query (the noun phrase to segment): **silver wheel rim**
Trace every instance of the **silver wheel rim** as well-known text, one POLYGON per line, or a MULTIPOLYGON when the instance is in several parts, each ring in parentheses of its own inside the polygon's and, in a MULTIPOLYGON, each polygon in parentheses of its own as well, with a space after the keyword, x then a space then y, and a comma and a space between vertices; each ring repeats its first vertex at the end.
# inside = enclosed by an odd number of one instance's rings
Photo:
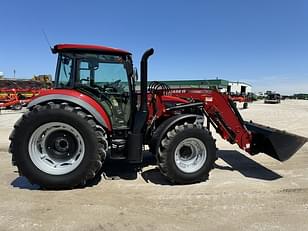
POLYGON ((33 163, 37 168, 46 173, 53 175, 61 175, 66 174, 71 172, 79 166, 84 156, 85 152, 85 146, 83 138, 79 132, 74 128, 66 123, 56 122, 49 122, 38 127, 33 133, 30 138, 28 146, 28 150, 30 158, 33 163), (51 138, 55 137, 55 139, 51 138))
POLYGON ((205 162, 207 157, 206 148, 203 142, 200 140, 196 138, 186 138, 178 144, 175 150, 175 163, 178 168, 183 172, 186 173, 193 173, 201 169, 205 162))

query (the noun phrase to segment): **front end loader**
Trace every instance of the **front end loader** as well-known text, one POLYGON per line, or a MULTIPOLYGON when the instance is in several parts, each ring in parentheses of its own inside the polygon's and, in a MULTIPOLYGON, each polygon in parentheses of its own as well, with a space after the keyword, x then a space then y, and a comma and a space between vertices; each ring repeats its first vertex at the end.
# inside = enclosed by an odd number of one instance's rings
POLYGON ((280 161, 290 158, 307 140, 306 138, 253 123, 244 121, 229 96, 215 90, 201 89, 171 89, 165 84, 153 81, 148 87, 147 68, 148 59, 154 52, 153 48, 148 50, 143 54, 141 61, 141 74, 140 91, 136 85, 137 72, 133 65, 131 53, 124 50, 102 46, 69 44, 58 44, 51 50, 58 55, 54 89, 44 91, 28 105, 28 110, 16 123, 10 137, 10 150, 13 164, 17 166, 20 174, 27 177, 30 182, 38 184, 43 188, 54 189, 84 186, 98 174, 106 158, 117 159, 125 159, 129 163, 142 163, 144 146, 148 145, 155 156, 162 174, 172 182, 178 184, 189 184, 206 180, 216 158, 216 146, 210 130, 215 129, 222 138, 233 144, 237 143, 240 148, 251 154, 264 153, 280 161))

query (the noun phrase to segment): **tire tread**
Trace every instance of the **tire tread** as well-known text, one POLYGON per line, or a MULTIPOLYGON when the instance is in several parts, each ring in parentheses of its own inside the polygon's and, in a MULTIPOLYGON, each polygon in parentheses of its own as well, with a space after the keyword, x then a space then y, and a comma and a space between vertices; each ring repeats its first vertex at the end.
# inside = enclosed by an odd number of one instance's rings
MULTIPOLYGON (((83 177, 80 178, 78 183, 66 182, 66 184, 56 185, 49 185, 47 184, 41 185, 45 188, 52 189, 73 188, 77 186, 85 186, 89 180, 91 180, 95 177, 97 172, 101 169, 103 163, 106 157, 106 153, 108 146, 107 135, 103 127, 100 126, 94 121, 92 116, 84 111, 79 107, 75 107, 66 103, 62 103, 48 102, 47 104, 34 106, 32 109, 23 114, 23 116, 15 123, 14 128, 9 137, 11 141, 9 148, 9 151, 12 155, 12 164, 16 165, 19 171, 20 175, 22 175, 21 166, 24 163, 19 163, 15 155, 19 155, 19 153, 16 153, 17 147, 19 143, 20 136, 16 135, 22 133, 23 129, 25 129, 27 122, 32 116, 42 111, 47 110, 62 110, 66 111, 70 113, 74 113, 86 121, 90 125, 91 129, 95 132, 97 139, 98 146, 97 151, 97 155, 94 155, 94 158, 90 161, 89 168, 84 172, 83 177)), ((36 183, 31 176, 26 176, 31 183, 36 183)))

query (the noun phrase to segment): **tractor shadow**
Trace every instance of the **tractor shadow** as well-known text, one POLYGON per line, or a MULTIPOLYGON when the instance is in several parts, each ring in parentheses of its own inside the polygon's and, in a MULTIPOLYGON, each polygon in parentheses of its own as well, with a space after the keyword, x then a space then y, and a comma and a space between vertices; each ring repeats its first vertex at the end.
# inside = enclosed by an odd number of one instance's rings
MULTIPOLYGON (((216 162, 214 165, 214 169, 226 171, 237 171, 243 175, 244 177, 270 181, 276 180, 283 177, 275 172, 269 169, 257 162, 253 160, 241 153, 237 151, 231 150, 221 150, 217 152, 217 157, 221 159, 229 165, 218 165, 216 162)), ((146 182, 150 182, 155 184, 166 185, 172 185, 159 171, 158 167, 151 169, 142 172, 141 175, 146 182)))
MULTIPOLYGON (((142 169, 152 165, 156 165, 156 160, 154 156, 149 152, 144 152, 143 154, 144 156, 142 164, 131 164, 124 160, 114 160, 107 158, 104 163, 102 167, 95 177, 95 178, 87 182, 86 187, 92 187, 99 184, 103 180, 136 180, 139 172, 143 176, 142 169)), ((35 184, 31 184, 27 178, 22 176, 19 176, 12 181, 11 184, 14 188, 33 190, 46 190, 39 187, 41 186, 35 184)), ((152 177, 155 182, 159 182, 159 184, 169 184, 160 173, 158 169, 153 169, 156 170, 152 173, 150 170, 152 180, 152 177)), ((83 186, 79 188, 84 188, 83 186)))
POLYGON ((97 175, 96 178, 89 182, 88 186, 93 186, 97 184, 104 178, 104 180, 136 180, 139 173, 148 184, 149 180, 147 177, 150 173, 150 181, 153 180, 159 184, 170 184, 160 173, 159 169, 155 166, 157 163, 155 156, 146 150, 143 154, 143 162, 140 164, 131 164, 124 160, 118 160, 106 159, 105 163, 100 171, 97 175), (150 169, 143 172, 143 168, 144 168, 155 165, 154 169, 150 169))
MULTIPOLYGON (((142 164, 130 164, 123 160, 115 160, 107 159, 95 178, 87 183, 86 187, 91 187, 100 183, 102 179, 107 180, 136 180, 139 172, 146 183, 151 183, 161 185, 174 185, 166 179, 160 172, 156 164, 156 157, 149 152, 144 152, 144 160, 142 164), (143 171, 142 169, 148 167, 150 168, 143 171)), ((220 158, 230 166, 214 164, 214 168, 225 171, 237 171, 246 177, 270 181, 276 180, 283 177, 282 176, 257 162, 247 157, 238 151, 230 150, 219 150, 216 157, 220 158)), ((10 183, 12 186, 22 189, 35 190, 39 190, 40 186, 31 184, 25 177, 18 177, 10 183)))
POLYGON ((237 151, 231 150, 219 150, 217 153, 217 157, 220 158, 230 166, 222 166, 215 163, 215 168, 218 169, 232 171, 237 171, 246 177, 251 178, 259 179, 269 181, 278 180, 276 179, 282 178, 282 176, 275 172, 269 169, 257 162, 249 158, 243 154, 237 151))
POLYGON ((143 154, 143 162, 140 164, 130 164, 126 162, 128 161, 122 160, 115 160, 107 159, 102 167, 101 172, 97 175, 98 177, 94 180, 92 184, 98 184, 103 177, 105 181, 106 180, 134 180, 138 178, 138 172, 146 183, 152 183, 162 185, 172 185, 172 183, 170 182, 160 173, 155 156, 149 151, 145 151, 143 154))
POLYGON ((27 178, 23 176, 20 176, 18 177, 11 182, 11 186, 21 189, 35 190, 39 190, 40 188, 40 186, 35 184, 31 184, 27 178))

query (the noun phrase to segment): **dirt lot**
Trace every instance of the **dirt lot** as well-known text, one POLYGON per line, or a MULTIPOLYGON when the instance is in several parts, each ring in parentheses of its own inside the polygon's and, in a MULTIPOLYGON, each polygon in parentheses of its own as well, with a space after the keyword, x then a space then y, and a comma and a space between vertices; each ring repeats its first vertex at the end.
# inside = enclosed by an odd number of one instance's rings
MULTIPOLYGON (((134 171, 133 167, 127 167, 121 163, 117 165, 113 162, 106 165, 105 170, 108 176, 114 176, 115 180, 101 179, 90 187, 66 191, 40 191, 37 186, 30 184, 24 177, 19 177, 15 167, 10 165, 10 156, 7 151, 9 143, 7 138, 15 122, 22 114, 11 112, 1 112, 0 121, 0 230, 173 230, 297 230, 308 230, 308 143, 292 158, 283 164, 264 155, 260 155, 252 157, 248 156, 235 145, 231 145, 218 138, 219 158, 216 162, 216 167, 211 173, 208 181, 200 184, 181 186, 171 186, 162 178, 154 164, 155 160, 148 154, 141 172, 134 171)), ((261 102, 252 103, 248 110, 239 110, 244 118, 285 130, 308 137, 308 101, 301 101, 289 100, 277 105, 266 105, 261 102)))

